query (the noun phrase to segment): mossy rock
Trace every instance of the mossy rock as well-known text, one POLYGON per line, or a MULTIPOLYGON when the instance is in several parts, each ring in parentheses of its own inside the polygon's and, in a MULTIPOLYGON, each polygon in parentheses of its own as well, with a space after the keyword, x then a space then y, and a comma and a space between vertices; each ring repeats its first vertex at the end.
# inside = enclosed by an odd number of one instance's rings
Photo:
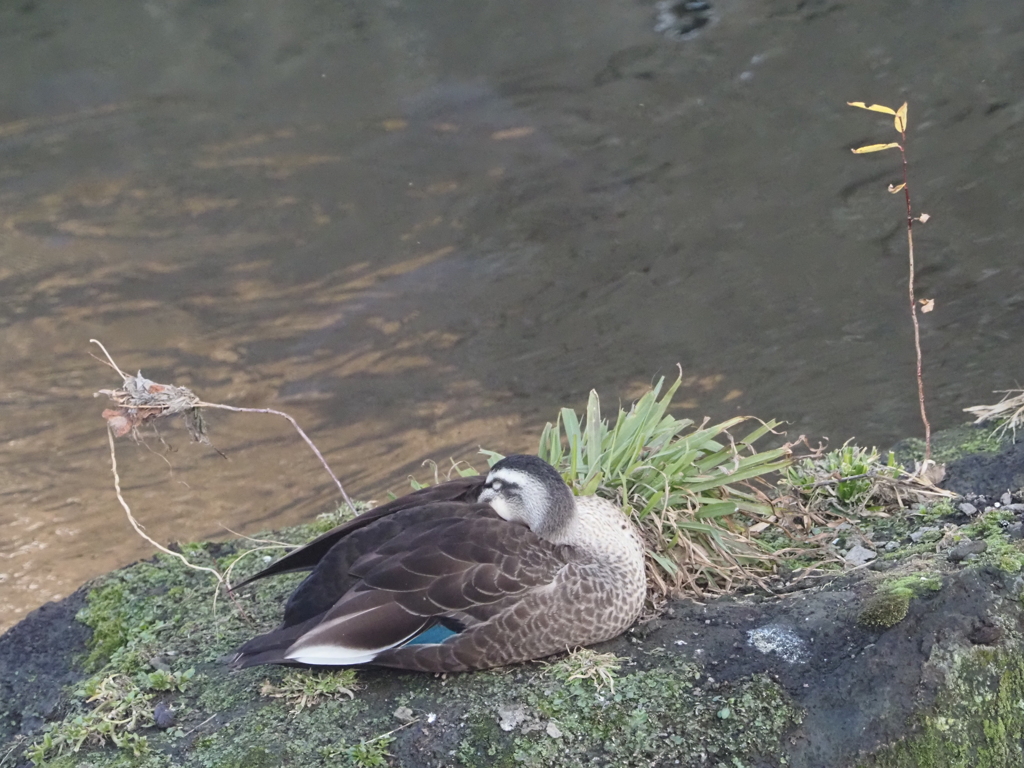
MULTIPOLYGON (((1010 442, 1009 436, 995 436, 992 426, 981 426, 968 423, 936 432, 932 436, 932 459, 941 464, 946 464, 968 456, 980 454, 995 454, 1006 448, 1010 442)), ((917 438, 908 438, 899 442, 892 448, 898 462, 905 466, 913 467, 915 461, 920 461, 924 458, 925 446, 924 440, 917 438)))
MULTIPOLYGON (((346 678, 329 671, 296 672, 274 666, 230 672, 225 659, 245 638, 274 624, 297 576, 270 580, 237 600, 214 599, 211 577, 162 556, 110 574, 57 607, 47 607, 0 638, 0 674, 7 675, 0 711, 0 743, 10 765, 29 765, 26 751, 44 765, 135 766, 467 766, 769 766, 1008 766, 1022 728, 1012 704, 1024 700, 1018 658, 1024 654, 1019 578, 991 564, 941 574, 848 574, 821 588, 767 601, 752 597, 674 604, 669 614, 596 649, 616 656, 617 671, 580 678, 578 656, 444 678, 368 668, 346 678), (108 733, 87 734, 78 746, 70 736, 97 726, 96 705, 86 694, 116 676, 149 711, 119 748, 108 733), (792 640, 790 651, 753 644, 751 632, 765 628, 792 640), (863 607, 873 596, 886 596, 885 620, 863 621, 863 607), (996 646, 978 644, 978 625, 1001 627, 996 646), (160 730, 151 712, 158 704, 174 721, 160 730), (943 752, 941 733, 957 736, 943 752), (45 638, 47 658, 37 646, 45 638)), ((226 568, 239 544, 187 547, 190 559, 226 568)), ((235 567, 237 578, 262 566, 255 554, 235 567)), ((284 534, 299 541, 311 533, 301 529, 284 534)))

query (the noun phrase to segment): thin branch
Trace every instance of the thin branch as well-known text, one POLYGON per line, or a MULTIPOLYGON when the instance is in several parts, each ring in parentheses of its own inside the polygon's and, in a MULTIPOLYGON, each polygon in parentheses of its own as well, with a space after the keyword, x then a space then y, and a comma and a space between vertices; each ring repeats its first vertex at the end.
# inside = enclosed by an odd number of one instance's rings
POLYGON ((319 450, 292 416, 284 412, 268 408, 251 408, 239 407, 222 404, 209 403, 200 401, 195 406, 200 407, 212 408, 244 413, 258 413, 276 415, 288 420, 313 452, 334 481, 344 500, 354 514, 358 515, 356 508, 344 489, 340 481, 334 473, 319 450))
POLYGON ((915 268, 912 232, 914 217, 913 217, 908 179, 908 166, 905 148, 906 142, 906 130, 901 131, 902 142, 899 147, 901 153, 905 199, 907 212, 908 258, 909 264, 908 295, 913 327, 916 356, 916 375, 920 412, 925 431, 925 451, 924 460, 928 461, 931 457, 931 428, 926 413, 922 367, 922 354, 915 293, 915 268))
POLYGON ((219 712, 209 717, 201 723, 194 727, 189 731, 183 734, 182 738, 186 737, 205 725, 218 716, 219 712))
POLYGON ((191 569, 208 572, 215 576, 219 584, 223 581, 223 577, 217 570, 207 567, 193 564, 181 553, 175 552, 160 544, 147 534, 134 516, 121 491, 119 475, 117 469, 115 446, 113 431, 108 427, 108 437, 115 491, 118 499, 136 533, 160 551, 177 558, 185 565, 191 569))
POLYGON ((156 383, 144 378, 140 372, 135 376, 131 376, 122 371, 101 342, 95 339, 90 339, 103 351, 108 365, 118 372, 123 381, 122 388, 115 390, 101 390, 94 395, 106 395, 120 407, 103 411, 103 416, 117 438, 131 433, 138 440, 138 427, 151 421, 173 415, 182 415, 193 440, 209 444, 201 408, 211 408, 243 413, 260 413, 276 415, 287 419, 316 456, 333 480, 345 502, 354 514, 358 514, 356 507, 319 450, 293 417, 284 412, 268 408, 249 408, 204 402, 188 388, 156 383))
POLYGON ((297 549, 300 545, 292 544, 285 542, 275 540, 258 538, 242 534, 218 522, 219 526, 236 537, 241 538, 254 543, 261 544, 266 544, 275 547, 291 549, 297 549))
POLYGON ((90 339, 90 343, 98 345, 103 352, 109 365, 125 380, 129 379, 131 377, 119 368, 103 344, 98 339, 90 339))

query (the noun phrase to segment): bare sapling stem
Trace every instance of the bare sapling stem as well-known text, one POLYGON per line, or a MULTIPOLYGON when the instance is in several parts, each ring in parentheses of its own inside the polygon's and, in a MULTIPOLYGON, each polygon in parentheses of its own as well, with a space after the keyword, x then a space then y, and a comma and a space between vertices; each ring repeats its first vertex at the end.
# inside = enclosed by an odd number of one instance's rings
MULTIPOLYGON (((869 153, 898 148, 901 154, 903 182, 897 186, 889 184, 889 193, 896 193, 902 190, 905 196, 909 275, 908 280, 908 293, 914 337, 916 356, 916 376, 920 413, 925 433, 925 443, 924 462, 931 460, 931 428, 927 417, 923 379, 923 359, 920 338, 920 329, 917 315, 918 309, 918 302, 915 295, 915 264, 912 231, 915 220, 924 223, 929 219, 928 213, 914 217, 911 203, 906 152, 907 104, 905 103, 897 110, 877 104, 868 105, 864 102, 847 102, 848 105, 893 116, 895 128, 902 138, 900 143, 873 144, 852 149, 855 154, 869 153)), ((934 299, 921 300, 920 312, 931 312, 934 307, 934 299)))
POLYGON ((908 283, 908 292, 910 312, 913 326, 916 357, 916 376, 920 413, 925 432, 925 449, 924 460, 928 461, 931 457, 931 428, 926 412, 923 378, 923 359, 921 347, 919 322, 917 315, 917 305, 915 293, 915 267, 912 231, 914 219, 912 209, 908 176, 908 165, 905 148, 906 144, 906 134, 904 129, 901 133, 902 141, 899 148, 901 154, 903 177, 903 189, 905 196, 907 214, 906 221, 907 229, 909 270, 908 283))

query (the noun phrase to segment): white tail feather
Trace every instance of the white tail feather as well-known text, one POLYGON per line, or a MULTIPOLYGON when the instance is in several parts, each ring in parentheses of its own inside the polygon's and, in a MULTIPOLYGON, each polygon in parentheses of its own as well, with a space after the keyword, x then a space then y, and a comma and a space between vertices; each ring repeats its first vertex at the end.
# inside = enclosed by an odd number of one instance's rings
POLYGON ((368 651, 364 649, 352 649, 340 647, 336 645, 308 645, 286 653, 285 658, 290 661, 313 665, 332 666, 343 666, 363 664, 372 662, 383 649, 368 651))

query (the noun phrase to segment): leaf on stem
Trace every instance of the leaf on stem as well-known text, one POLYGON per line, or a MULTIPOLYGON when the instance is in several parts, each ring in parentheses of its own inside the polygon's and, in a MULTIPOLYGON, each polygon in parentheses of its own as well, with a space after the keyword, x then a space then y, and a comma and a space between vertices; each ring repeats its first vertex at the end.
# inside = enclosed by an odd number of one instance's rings
POLYGON ((864 102, 847 102, 848 105, 855 107, 892 115, 897 115, 896 111, 888 107, 876 104, 868 105, 864 102))
POLYGON ((901 191, 905 188, 906 184, 902 183, 898 185, 894 185, 890 183, 888 187, 888 191, 893 194, 897 193, 901 191))
POLYGON ((897 131, 904 135, 907 125, 907 117, 908 105, 906 102, 895 112, 894 125, 897 131))
POLYGON ((918 221, 922 222, 920 223, 925 223, 931 218, 929 214, 925 213, 923 213, 916 217, 918 221))
POLYGON ((919 302, 921 305, 921 313, 929 313, 933 311, 935 307, 935 299, 920 299, 919 302))
POLYGON ((857 148, 853 148, 851 151, 856 154, 875 152, 897 147, 901 146, 897 143, 888 143, 886 144, 875 144, 857 148))

